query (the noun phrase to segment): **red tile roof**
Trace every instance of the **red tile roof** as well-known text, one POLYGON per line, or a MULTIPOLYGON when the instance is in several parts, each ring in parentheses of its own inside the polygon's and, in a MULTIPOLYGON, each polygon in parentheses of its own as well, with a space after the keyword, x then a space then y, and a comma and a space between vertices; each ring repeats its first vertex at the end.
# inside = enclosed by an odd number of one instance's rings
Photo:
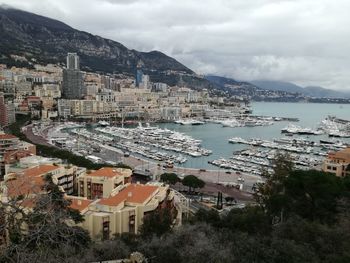
POLYGON ((125 188, 115 195, 107 198, 101 199, 98 203, 102 205, 115 206, 119 205, 121 202, 125 201, 130 203, 134 203, 141 204, 154 195, 158 188, 157 186, 153 186, 140 184, 130 184, 125 188))
POLYGON ((37 166, 23 170, 22 172, 24 176, 30 177, 34 177, 41 176, 48 173, 58 169, 60 168, 59 166, 51 165, 39 165, 37 166))
POLYGON ((19 139, 17 137, 11 134, 0 134, 0 139, 19 139))
POLYGON ((10 197, 14 197, 18 196, 23 195, 24 197, 32 194, 37 194, 42 192, 43 190, 42 189, 44 185, 44 181, 42 177, 30 177, 20 176, 13 180, 10 180, 6 182, 7 190, 7 195, 10 197))
POLYGON ((16 177, 12 179, 7 181, 6 184, 8 191, 8 196, 15 197, 21 195, 27 196, 27 195, 40 193, 44 191, 42 189, 45 182, 42 176, 49 172, 59 169, 59 166, 51 165, 40 165, 38 166, 26 169, 21 172, 17 173, 16 177))
POLYGON ((71 203, 70 208, 78 210, 81 212, 89 206, 93 201, 94 200, 83 199, 69 198, 67 198, 71 200, 71 203))
POLYGON ((37 200, 35 199, 37 198, 26 198, 19 202, 19 204, 21 207, 34 208, 35 205, 37 200))
POLYGON ((118 176, 122 176, 122 173, 118 172, 116 168, 106 167, 104 167, 100 169, 92 172, 89 174, 86 175, 88 176, 105 177, 114 178, 112 177, 118 176))

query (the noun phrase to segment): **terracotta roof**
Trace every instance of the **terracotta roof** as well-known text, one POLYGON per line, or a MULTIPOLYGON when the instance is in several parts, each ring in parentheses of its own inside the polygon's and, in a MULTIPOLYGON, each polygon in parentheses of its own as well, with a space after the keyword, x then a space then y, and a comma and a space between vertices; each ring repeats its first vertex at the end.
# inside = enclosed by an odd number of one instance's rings
POLYGON ((22 195, 25 196, 32 194, 36 194, 42 192, 42 188, 44 184, 44 181, 42 177, 29 177, 21 176, 17 178, 6 182, 7 190, 7 195, 10 197, 14 197, 22 195))
POLYGON ((34 207, 36 203, 36 198, 27 198, 25 199, 20 202, 20 206, 30 208, 34 208, 34 207))
POLYGON ((37 166, 23 170, 22 172, 24 176, 31 177, 35 177, 43 175, 52 171, 56 170, 60 168, 59 166, 51 165, 39 165, 37 166))
POLYGON ((350 147, 347 148, 336 152, 333 152, 329 153, 328 157, 332 159, 338 159, 342 160, 346 162, 350 162, 350 147))
POLYGON ((19 139, 17 137, 11 134, 0 134, 0 139, 19 139))
POLYGON ((125 188, 121 191, 115 195, 107 198, 101 199, 98 203, 102 205, 115 206, 119 205, 121 202, 126 201, 126 202, 142 204, 143 203, 149 198, 158 190, 157 186, 146 185, 140 184, 130 184, 125 188))
POLYGON ((104 167, 100 169, 92 172, 89 174, 86 175, 88 176, 105 177, 114 178, 112 177, 118 176, 122 176, 123 174, 119 172, 118 171, 116 168, 106 167, 104 167))
POLYGON ((42 188, 45 182, 42 176, 47 173, 55 170, 60 168, 58 166, 50 165, 40 165, 38 166, 26 169, 21 172, 17 173, 16 177, 6 182, 6 184, 8 191, 8 196, 13 197, 17 196, 22 195, 26 196, 31 194, 42 193, 42 188))
POLYGON ((5 163, 9 163, 18 161, 20 159, 26 157, 34 155, 28 150, 12 150, 4 153, 3 158, 5 162, 5 163))
POLYGON ((81 212, 89 206, 93 201, 94 200, 82 199, 71 198, 71 203, 70 208, 78 210, 81 212))

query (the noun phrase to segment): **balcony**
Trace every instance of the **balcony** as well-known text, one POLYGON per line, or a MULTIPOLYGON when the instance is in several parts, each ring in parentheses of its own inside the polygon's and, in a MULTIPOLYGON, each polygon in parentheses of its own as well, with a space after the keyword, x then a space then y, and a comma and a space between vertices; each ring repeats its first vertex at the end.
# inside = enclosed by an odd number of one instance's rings
POLYGON ((159 204, 158 200, 154 199, 155 200, 152 200, 144 206, 144 212, 154 211, 156 208, 157 210, 157 208, 159 204))

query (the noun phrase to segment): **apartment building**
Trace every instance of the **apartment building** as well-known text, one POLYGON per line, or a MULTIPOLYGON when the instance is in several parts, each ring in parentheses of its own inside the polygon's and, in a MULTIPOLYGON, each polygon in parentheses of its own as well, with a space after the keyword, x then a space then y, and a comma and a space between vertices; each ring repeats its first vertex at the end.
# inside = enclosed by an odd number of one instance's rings
POLYGON ((322 168, 323 171, 335 174, 336 176, 343 177, 347 175, 350 175, 350 147, 347 148, 336 152, 330 152, 327 157, 323 163, 322 168))
POLYGON ((74 183, 75 179, 80 173, 85 172, 85 169, 82 169, 75 166, 69 166, 50 164, 44 164, 40 165, 33 166, 25 169, 17 169, 16 173, 11 173, 5 176, 5 181, 9 178, 44 178, 47 174, 51 174, 55 180, 58 185, 68 194, 72 194, 74 191, 74 183))
POLYGON ((0 180, 3 180, 3 178, 5 174, 5 163, 4 156, 6 152, 8 152, 18 150, 20 140, 15 136, 10 134, 8 134, 0 133, 0 180))
POLYGON ((168 186, 162 185, 155 185, 133 184, 128 183, 115 188, 108 197, 95 200, 73 197, 68 197, 72 200, 71 208, 79 210, 86 220, 80 225, 89 232, 92 240, 108 239, 117 234, 126 233, 137 233, 142 225, 145 218, 158 210, 165 209, 169 209, 170 213, 174 220, 177 216, 179 211, 175 204, 173 191, 170 190, 168 186))
MULTIPOLYGON (((117 234, 126 233, 137 233, 142 225, 145 218, 157 211, 164 209, 168 210, 176 223, 181 223, 181 208, 175 201, 175 193, 166 185, 160 183, 148 184, 147 185, 130 183, 131 175, 131 169, 111 168, 107 167, 96 171, 88 172, 84 171, 77 177, 78 191, 81 196, 76 196, 66 195, 65 198, 71 200, 70 208, 77 209, 84 217, 85 221, 79 224, 82 227, 88 231, 93 240, 109 239, 117 234)), ((61 190, 69 194, 68 181, 72 182, 74 179, 74 167, 68 167, 61 165, 43 164, 24 169, 20 171, 11 173, 7 175, 1 197, 3 201, 16 197, 21 195, 25 197, 20 205, 30 209, 33 207, 35 198, 37 194, 42 193, 43 189, 45 175, 49 174, 53 174, 53 181, 61 187, 61 190)))
POLYGON ((105 167, 98 170, 83 174, 79 176, 77 180, 78 188, 78 195, 89 199, 104 198, 108 197, 116 187, 131 182, 132 171, 129 169, 117 168, 105 167))
POLYGON ((0 127, 4 127, 15 122, 15 108, 13 103, 11 102, 6 102, 4 96, 4 95, 1 91, 0 94, 0 127))

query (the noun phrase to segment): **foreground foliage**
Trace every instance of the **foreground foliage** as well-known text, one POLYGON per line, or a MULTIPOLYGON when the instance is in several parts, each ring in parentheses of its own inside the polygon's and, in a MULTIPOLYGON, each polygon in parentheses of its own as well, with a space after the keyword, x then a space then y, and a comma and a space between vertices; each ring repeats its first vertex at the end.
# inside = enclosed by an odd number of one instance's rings
MULTIPOLYGON (((247 207, 243 209, 234 209, 224 214, 219 214, 215 211, 200 210, 182 227, 171 229, 167 214, 155 213, 146 219, 139 235, 124 234, 116 237, 112 240, 99 243, 90 243, 87 238, 82 244, 78 234, 65 245, 56 240, 52 243, 44 237, 43 241, 31 247, 33 250, 12 251, 12 258, 21 259, 20 262, 91 262, 124 258, 134 251, 138 251, 144 254, 150 262, 181 262, 192 263, 199 262, 253 262, 274 263, 285 262, 289 263, 312 262, 350 262, 350 177, 340 178, 318 171, 302 171, 294 170, 291 164, 285 156, 280 156, 273 174, 266 174, 266 183, 259 185, 256 195, 256 205, 247 207), (41 248, 47 243, 46 250, 41 248)), ((39 206, 37 213, 39 218, 48 206, 39 206)), ((66 233, 59 227, 57 231, 48 227, 54 236, 59 232, 66 233)), ((57 204, 57 211, 65 207, 57 204)), ((19 239, 19 245, 23 239, 19 239)))
POLYGON ((35 198, 29 199, 23 196, 19 196, 6 202, 1 202, 0 208, 2 216, 6 218, 0 227, 1 232, 7 231, 9 239, 9 244, 7 248, 3 250, 0 259, 1 262, 22 262, 24 256, 33 253, 33 258, 40 257, 49 257, 59 255, 63 247, 70 249, 72 254, 77 254, 91 244, 88 232, 74 224, 83 222, 83 218, 79 211, 69 208, 70 201, 64 198, 64 194, 52 180, 52 175, 47 175, 41 191, 37 194, 35 198))

